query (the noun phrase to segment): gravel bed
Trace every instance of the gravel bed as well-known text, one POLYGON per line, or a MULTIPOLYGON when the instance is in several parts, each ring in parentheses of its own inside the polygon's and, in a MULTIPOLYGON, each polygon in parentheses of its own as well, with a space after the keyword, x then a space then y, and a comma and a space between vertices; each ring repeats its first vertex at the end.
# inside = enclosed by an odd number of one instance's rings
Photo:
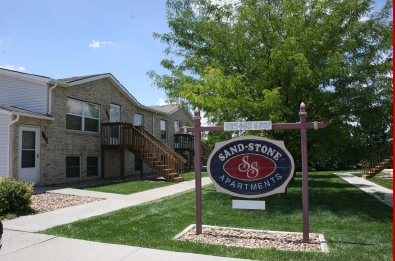
POLYGON ((310 242, 308 243, 303 243, 303 236, 301 233, 269 232, 249 230, 204 226, 200 235, 196 235, 195 228, 194 226, 184 233, 176 237, 176 239, 200 243, 222 245, 235 247, 254 248, 274 248, 280 250, 303 251, 322 251, 321 246, 321 241, 318 234, 310 234, 309 238, 310 242))
POLYGON ((89 197, 77 196, 73 195, 61 194, 46 192, 47 193, 37 194, 32 196, 32 201, 31 208, 37 211, 42 212, 51 211, 68 207, 80 205, 97 201, 104 200, 100 198, 89 197))

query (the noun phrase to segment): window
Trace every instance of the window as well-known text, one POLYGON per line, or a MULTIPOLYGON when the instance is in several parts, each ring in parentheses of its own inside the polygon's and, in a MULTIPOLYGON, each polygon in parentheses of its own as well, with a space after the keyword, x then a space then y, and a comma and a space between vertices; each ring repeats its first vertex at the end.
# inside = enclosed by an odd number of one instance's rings
POLYGON ((99 105, 84 102, 71 99, 68 99, 66 106, 66 129, 71 130, 77 130, 89 132, 99 132, 99 117, 100 113, 99 109, 99 105))
POLYGON ((136 155, 135 157, 135 171, 141 171, 142 169, 142 162, 136 155))
POLYGON ((160 123, 160 128, 161 138, 162 140, 166 140, 167 138, 167 122, 165 120, 161 120, 160 123))
POLYGON ((80 157, 66 157, 66 178, 79 178, 80 176, 80 157))
POLYGON ((143 115, 139 114, 134 114, 134 125, 137 126, 143 126, 143 115))
POLYGON ((97 176, 99 175, 99 158, 96 156, 88 156, 87 159, 87 175, 88 177, 97 176))
POLYGON ((178 134, 179 132, 180 125, 180 121, 177 121, 176 119, 175 124, 175 128, 174 133, 178 134))
POLYGON ((110 105, 110 122, 120 122, 121 115, 120 112, 120 107, 119 105, 111 104, 110 105))

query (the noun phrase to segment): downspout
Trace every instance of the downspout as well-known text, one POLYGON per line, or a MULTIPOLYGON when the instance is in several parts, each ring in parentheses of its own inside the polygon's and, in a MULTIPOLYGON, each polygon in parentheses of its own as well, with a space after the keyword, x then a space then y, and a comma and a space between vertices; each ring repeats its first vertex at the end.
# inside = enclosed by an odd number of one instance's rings
MULTIPOLYGON (((15 123, 19 121, 20 117, 20 115, 15 115, 17 116, 15 120, 11 121, 9 124, 9 131, 8 146, 9 150, 8 159, 8 169, 7 171, 10 178, 10 173, 11 157, 11 126, 15 123)), ((11 115, 12 117, 12 114, 11 115)))
POLYGON ((54 83, 56 84, 50 88, 49 91, 49 103, 48 114, 51 115, 52 109, 52 90, 57 87, 58 83, 54 83))

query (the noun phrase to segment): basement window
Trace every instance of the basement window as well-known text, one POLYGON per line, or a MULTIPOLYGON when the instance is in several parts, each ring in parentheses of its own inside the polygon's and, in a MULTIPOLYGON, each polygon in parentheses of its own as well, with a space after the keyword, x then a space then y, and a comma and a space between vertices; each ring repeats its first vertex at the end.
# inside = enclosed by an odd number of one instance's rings
POLYGON ((70 157, 66 157, 66 178, 80 178, 80 157, 72 156, 70 157))
POLYGON ((99 175, 99 157, 95 156, 91 156, 87 157, 87 175, 88 177, 97 176, 99 175))

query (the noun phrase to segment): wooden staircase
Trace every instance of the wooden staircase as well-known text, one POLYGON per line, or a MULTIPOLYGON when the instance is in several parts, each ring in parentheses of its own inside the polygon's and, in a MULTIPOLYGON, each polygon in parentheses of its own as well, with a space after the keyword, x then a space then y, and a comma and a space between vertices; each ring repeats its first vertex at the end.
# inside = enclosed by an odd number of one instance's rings
POLYGON ((159 140, 141 126, 135 126, 130 123, 119 123, 104 123, 101 125, 102 145, 102 149, 111 148, 127 149, 134 154, 144 163, 167 181, 176 182, 181 182, 185 180, 183 176, 185 159, 171 148, 159 140))
MULTIPOLYGON (((192 153, 195 157, 194 152, 194 136, 190 134, 186 134, 184 133, 182 134, 175 134, 175 150, 178 151, 182 152, 183 150, 187 150, 192 153)), ((206 166, 207 164, 208 159, 212 151, 212 150, 206 143, 202 142, 201 143, 201 159, 202 165, 206 166)))
POLYGON ((207 166, 207 163, 210 155, 212 151, 212 150, 206 143, 202 142, 201 143, 201 159, 202 165, 207 166))
POLYGON ((392 168, 393 164, 392 147, 388 146, 385 147, 377 152, 368 160, 366 160, 362 161, 362 165, 363 175, 364 178, 372 178, 386 168, 392 168))

